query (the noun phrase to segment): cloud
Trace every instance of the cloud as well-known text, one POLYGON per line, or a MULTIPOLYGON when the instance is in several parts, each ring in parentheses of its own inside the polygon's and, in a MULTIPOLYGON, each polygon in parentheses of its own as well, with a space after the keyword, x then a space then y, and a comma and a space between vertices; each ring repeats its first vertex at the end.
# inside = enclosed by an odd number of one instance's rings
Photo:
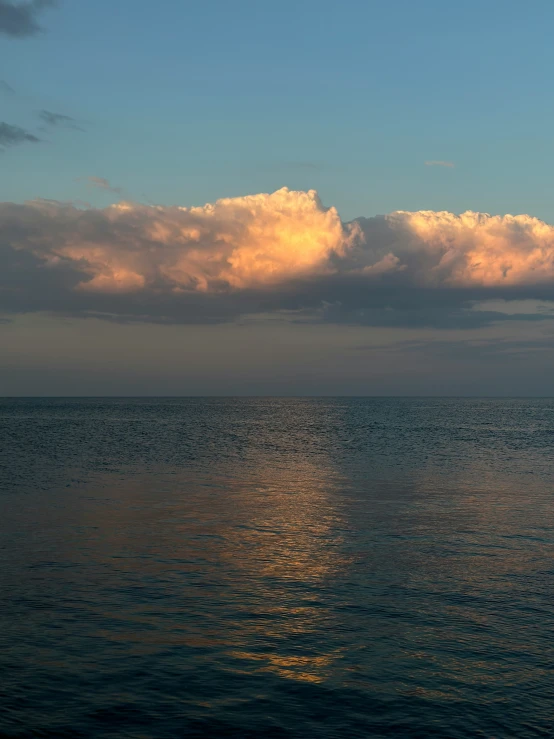
POLYGON ((84 178, 77 178, 77 182, 85 182, 89 185, 93 187, 108 191, 115 194, 122 194, 123 190, 122 188, 112 186, 109 181, 105 178, 93 176, 89 176, 84 178))
POLYGON ((434 166, 444 167, 448 168, 452 168, 455 166, 453 162, 441 160, 428 160, 430 161, 425 161, 425 166, 433 167, 434 166))
POLYGON ((9 147, 25 143, 36 143, 41 140, 26 130, 16 125, 9 124, 5 122, 0 122, 0 147, 9 147))
POLYGON ((31 36, 40 32, 41 28, 37 21, 37 17, 42 10, 55 5, 55 0, 29 0, 22 2, 12 2, 9 0, 0 0, 0 33, 10 36, 19 38, 31 36))
MULTIPOLYGON (((201 207, 150 206, 123 202, 100 210, 52 201, 35 201, 21 205, 0 203, 0 308, 6 312, 47 311, 73 315, 92 315, 112 320, 182 323, 222 322, 263 314, 282 316, 288 320, 394 326, 476 327, 498 321, 548 320, 553 314, 524 301, 554 301, 554 227, 528 215, 500 216, 471 212, 460 215, 434 211, 403 212, 343 223, 335 208, 324 208, 315 191, 292 191, 284 188, 273 193, 223 199, 201 207), (503 301, 519 301, 512 312, 501 307, 503 301)), ((87 178, 94 186, 113 190, 104 178, 87 178)))
POLYGON ((39 116, 43 122, 50 126, 68 128, 74 130, 83 131, 83 130, 72 117, 66 115, 45 110, 39 111, 39 116))
POLYGON ((15 95, 16 94, 14 89, 5 81, 4 80, 0 80, 0 94, 2 94, 11 97, 15 95))

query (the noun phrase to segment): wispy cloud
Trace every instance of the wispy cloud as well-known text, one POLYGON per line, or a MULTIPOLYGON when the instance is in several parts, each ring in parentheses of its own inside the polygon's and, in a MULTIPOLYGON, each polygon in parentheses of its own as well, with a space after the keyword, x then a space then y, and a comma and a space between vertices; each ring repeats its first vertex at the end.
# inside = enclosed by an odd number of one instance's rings
POLYGON ((440 160, 427 160, 429 161, 425 161, 425 166, 432 167, 438 166, 439 167, 453 168, 455 165, 454 163, 450 161, 440 160))
POLYGON ((15 95, 16 94, 14 89, 5 81, 4 80, 0 80, 0 94, 2 94, 11 97, 15 95))
POLYGON ((49 126, 66 128, 74 130, 83 131, 84 129, 80 127, 75 119, 67 115, 53 112, 46 110, 40 110, 39 115, 40 119, 49 126))
POLYGON ((116 194, 123 194, 123 189, 119 187, 112 186, 109 181, 105 178, 93 176, 87 176, 89 177, 77 178, 77 182, 84 182, 90 186, 110 192, 116 194))
POLYGON ((0 0, 0 33, 13 37, 20 38, 31 36, 37 34, 42 30, 37 20, 37 17, 41 11, 56 4, 56 0, 28 0, 21 2, 13 2, 9 0, 0 0))
POLYGON ((0 122, 0 147, 11 147, 19 144, 30 143, 38 143, 40 139, 22 127, 4 122, 0 122))

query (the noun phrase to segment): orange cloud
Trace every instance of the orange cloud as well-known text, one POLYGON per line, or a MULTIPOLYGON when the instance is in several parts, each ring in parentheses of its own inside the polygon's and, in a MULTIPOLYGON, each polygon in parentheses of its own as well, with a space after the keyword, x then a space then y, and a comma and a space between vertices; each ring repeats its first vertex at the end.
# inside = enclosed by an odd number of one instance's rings
MULTIPOLYGON (((40 309, 98 311, 119 315, 129 312, 147 317, 154 311, 168 319, 196 320, 208 302, 226 296, 226 304, 220 302, 214 320, 246 313, 316 309, 322 305, 347 305, 360 316, 366 309, 389 308, 403 291, 408 291, 416 307, 429 304, 430 291, 462 295, 459 305, 477 299, 528 298, 547 300, 554 299, 554 227, 528 215, 492 216, 484 213, 412 212, 397 211, 389 215, 343 223, 336 209, 324 207, 315 191, 294 191, 284 188, 273 193, 223 199, 200 207, 164 207, 122 202, 104 209, 78 208, 73 205, 49 201, 35 201, 24 205, 0 204, 1 256, 6 267, 0 277, 0 300, 9 310, 40 309)), ((426 307, 425 321, 433 320, 426 307)))
POLYGON ((330 256, 343 256, 359 233, 357 224, 343 225, 335 208, 323 208, 315 191, 295 192, 284 188, 273 193, 225 199, 200 207, 156 207, 121 203, 99 211, 106 227, 91 233, 81 226, 89 214, 76 211, 70 214, 71 228, 66 239, 53 249, 57 255, 82 263, 91 277, 81 283, 79 289, 112 292, 139 290, 161 278, 176 290, 194 290, 201 291, 255 287, 276 284, 291 279, 325 274, 332 271, 330 256))
POLYGON ((524 285, 554 281, 554 227, 528 215, 513 215, 496 216, 468 211, 458 216, 448 212, 421 211, 412 213, 400 212, 391 214, 388 218, 393 228, 401 227, 407 230, 411 237, 411 242, 424 258, 427 269, 419 276, 428 284, 440 283, 458 287, 481 286, 524 285))

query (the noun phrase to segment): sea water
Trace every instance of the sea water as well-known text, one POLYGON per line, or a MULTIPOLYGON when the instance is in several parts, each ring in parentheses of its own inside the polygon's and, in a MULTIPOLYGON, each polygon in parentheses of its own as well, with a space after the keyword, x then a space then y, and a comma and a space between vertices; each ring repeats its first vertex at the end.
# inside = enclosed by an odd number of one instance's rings
POLYGON ((496 737, 554 737, 554 401, 550 399, 259 398, 2 399, 0 408, 0 737, 172 739, 179 737, 496 737))

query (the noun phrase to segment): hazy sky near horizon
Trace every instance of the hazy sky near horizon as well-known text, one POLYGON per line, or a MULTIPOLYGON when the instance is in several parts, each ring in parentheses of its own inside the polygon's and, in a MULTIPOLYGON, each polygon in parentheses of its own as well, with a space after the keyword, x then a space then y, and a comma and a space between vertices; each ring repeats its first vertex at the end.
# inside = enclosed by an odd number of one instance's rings
POLYGON ((279 3, 159 0, 0 1, 0 394, 475 394, 547 395, 554 393, 554 171, 552 70, 554 5, 544 0, 525 5, 511 0, 423 1, 283 0, 279 3))

